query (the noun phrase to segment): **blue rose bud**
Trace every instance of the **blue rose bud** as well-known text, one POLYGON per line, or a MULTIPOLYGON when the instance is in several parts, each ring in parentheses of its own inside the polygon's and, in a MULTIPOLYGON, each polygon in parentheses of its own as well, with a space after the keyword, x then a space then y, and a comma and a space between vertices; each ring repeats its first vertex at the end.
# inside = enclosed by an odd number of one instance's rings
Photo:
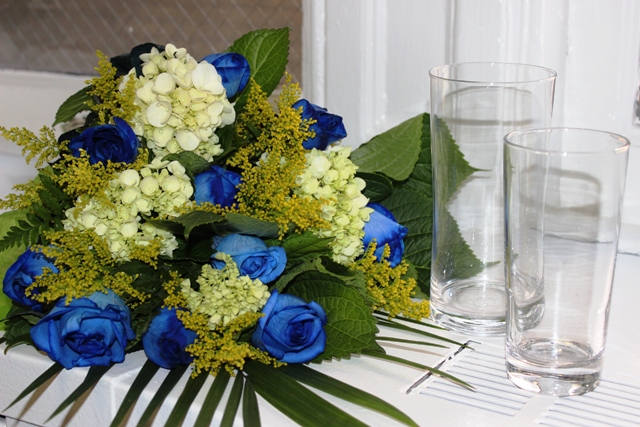
POLYGON ((212 64, 216 69, 222 80, 222 84, 226 90, 226 94, 229 99, 233 98, 243 90, 248 83, 250 76, 250 67, 246 58, 240 54, 232 52, 227 53, 221 53, 208 55, 202 60, 212 64))
POLYGON ((44 272, 44 268, 48 268, 55 273, 60 272, 54 265, 52 260, 44 256, 42 253, 33 251, 29 247, 9 268, 6 272, 3 281, 3 292, 14 301, 29 307, 33 310, 40 311, 44 308, 42 304, 30 298, 25 295, 25 289, 35 281, 35 277, 42 275, 44 272))
POLYGON ((264 316, 258 320, 258 325, 251 338, 252 345, 267 352, 279 361, 289 363, 304 363, 312 360, 324 351, 326 344, 326 335, 324 330, 327 320, 324 310, 320 305, 314 302, 307 303, 300 298, 286 294, 280 294, 275 289, 263 309, 264 316))
POLYGON ((142 338, 143 348, 148 358, 157 365, 166 369, 172 369, 180 365, 185 365, 189 364, 193 361, 193 357, 185 351, 186 347, 194 342, 197 336, 196 332, 185 328, 181 321, 177 317, 177 309, 162 308, 160 312, 152 321, 147 331, 142 338))
POLYGON ((364 234, 363 243, 366 248, 369 245, 372 239, 376 239, 376 249, 374 253, 379 262, 382 257, 382 253, 385 245, 389 245, 390 249, 390 256, 388 260, 393 268, 398 265, 402 259, 404 248, 403 238, 407 235, 409 229, 397 223, 395 218, 391 212, 381 205, 373 203, 366 205, 374 210, 370 216, 370 220, 364 225, 364 234))
MULTIPOLYGON (((260 238, 238 234, 230 234, 215 243, 214 249, 218 252, 226 253, 231 256, 238 267, 241 275, 249 276, 252 279, 258 279, 266 284, 278 278, 283 272, 287 262, 286 253, 283 248, 276 246, 268 247, 260 238)), ((212 258, 212 266, 218 269, 222 269, 225 265, 224 261, 212 258)))
POLYGON ((207 202, 224 207, 230 207, 235 201, 235 197, 238 191, 237 187, 241 181, 241 176, 235 172, 229 171, 219 166, 215 165, 194 177, 194 182, 195 186, 194 197, 197 204, 201 204, 207 202))
POLYGON ((139 152, 140 143, 131 126, 125 121, 119 118, 114 118, 115 124, 108 124, 91 127, 84 130, 81 134, 76 136, 71 139, 68 145, 72 153, 76 157, 80 157, 80 149, 85 150, 89 158, 90 164, 113 162, 132 163, 136 158, 139 152))
POLYGON ((136 336, 130 325, 130 314, 129 309, 121 298, 110 290, 107 294, 100 292, 96 292, 89 296, 72 300, 67 306, 64 298, 60 300, 49 313, 31 328, 31 336, 36 347, 48 354, 51 359, 59 363, 67 369, 75 367, 94 366, 106 366, 124 361, 126 344, 136 336))
POLYGON ((303 147, 308 150, 315 148, 319 150, 325 150, 329 144, 341 140, 347 136, 342 117, 329 113, 326 109, 313 104, 304 99, 300 99, 292 107, 296 109, 302 107, 302 118, 307 120, 312 119, 316 121, 309 129, 315 132, 315 137, 308 139, 303 142, 303 147))

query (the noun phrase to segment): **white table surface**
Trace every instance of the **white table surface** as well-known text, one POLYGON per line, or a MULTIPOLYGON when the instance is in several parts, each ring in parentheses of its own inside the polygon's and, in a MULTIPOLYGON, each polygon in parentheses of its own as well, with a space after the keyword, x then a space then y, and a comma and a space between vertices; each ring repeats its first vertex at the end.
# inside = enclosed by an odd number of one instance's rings
MULTIPOLYGON (((622 395, 603 396, 615 406, 611 424, 599 415, 589 416, 583 409, 569 422, 551 421, 559 406, 568 403, 589 407, 606 393, 606 385, 587 395, 567 400, 528 394, 520 398, 526 401, 512 415, 504 415, 489 409, 494 403, 500 404, 504 394, 519 395, 520 391, 509 383, 501 385, 502 395, 482 404, 480 392, 474 393, 458 389, 452 393, 436 391, 438 380, 429 379, 422 388, 407 395, 407 388, 424 373, 419 370, 362 356, 312 366, 318 370, 377 395, 405 412, 422 426, 506 426, 569 425, 640 425, 640 328, 638 320, 640 296, 640 256, 620 254, 617 262, 603 375, 604 379, 623 388, 622 395)), ((31 347, 21 346, 4 353, 5 346, 0 344, 0 415, 0 427, 39 425, 56 426, 107 426, 145 359, 143 354, 129 354, 126 361, 110 370, 81 407, 73 407, 44 425, 45 420, 57 406, 86 376, 86 367, 62 372, 41 394, 35 403, 32 395, 7 411, 3 410, 26 386, 51 365, 51 361, 31 347)), ((433 366, 450 355, 455 349, 436 349, 389 343, 384 345, 388 353, 433 366)), ((13 184, 23 182, 34 174, 24 166, 20 157, 0 156, 0 196, 4 196, 13 184)), ((477 338, 451 334, 446 335, 460 341, 475 340, 478 353, 486 353, 499 362, 496 366, 501 367, 503 338, 477 338)), ((383 416, 327 397, 331 401, 372 426, 394 426, 398 424, 383 416)), ((287 426, 295 424, 259 398, 263 426, 287 426)), ((163 425, 186 381, 186 375, 158 412, 153 425, 163 425)), ((479 366, 476 372, 458 376, 476 385, 475 374, 491 376, 505 382, 503 372, 479 366)), ((135 425, 144 408, 139 401, 129 417, 129 425, 135 425)), ((166 374, 162 369, 150 383, 149 390, 154 392, 166 374)), ((202 403, 210 379, 196 399, 196 405, 202 403)), ((184 426, 192 425, 197 414, 189 413, 184 426)), ((222 413, 219 407, 212 425, 220 423, 222 413)), ((455 358, 444 370, 455 369, 457 363, 455 358)), ((466 350, 460 356, 469 359, 474 352, 466 350)), ((141 402, 148 402, 152 395, 148 393, 141 397, 141 402)), ((406 336, 394 331, 382 331, 387 335, 406 336)), ((242 425, 239 415, 235 425, 242 425)))

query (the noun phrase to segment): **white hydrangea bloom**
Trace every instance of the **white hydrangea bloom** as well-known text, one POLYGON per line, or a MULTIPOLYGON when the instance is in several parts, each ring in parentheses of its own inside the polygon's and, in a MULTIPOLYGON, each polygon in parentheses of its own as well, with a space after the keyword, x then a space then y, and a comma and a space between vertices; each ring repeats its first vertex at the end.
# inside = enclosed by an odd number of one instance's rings
POLYGON ((324 151, 313 149, 306 154, 306 169, 296 180, 297 187, 296 193, 301 196, 306 196, 328 201, 322 208, 321 217, 331 224, 331 228, 314 230, 315 234, 322 237, 334 237, 332 244, 333 258, 336 262, 347 264, 353 261, 364 252, 362 240, 364 233, 364 225, 373 209, 366 207, 368 200, 362 193, 365 187, 365 183, 362 179, 355 177, 357 167, 349 158, 351 147, 339 145, 332 145, 324 151))
POLYGON ((136 77, 135 70, 131 71, 127 78, 136 78, 136 96, 135 102, 140 108, 133 120, 132 126, 137 135, 145 137, 149 148, 159 157, 172 153, 191 151, 210 161, 223 151, 214 132, 217 128, 233 123, 235 119, 235 110, 227 98, 221 79, 214 66, 205 61, 199 63, 182 48, 178 49, 173 44, 167 44, 164 52, 160 52, 154 47, 150 53, 139 56, 143 62, 142 76, 136 77))
POLYGON ((121 172, 110 184, 106 194, 112 203, 104 204, 92 200, 81 209, 75 207, 66 211, 66 219, 62 221, 66 229, 92 229, 107 241, 114 258, 121 260, 128 260, 132 245, 148 245, 154 238, 161 237, 162 244, 161 255, 171 256, 177 245, 177 240, 170 232, 157 228, 151 224, 142 222, 142 216, 158 215, 172 217, 178 216, 176 209, 189 203, 193 192, 192 184, 183 167, 179 162, 165 162, 157 160, 138 171, 132 169, 121 172))
POLYGON ((259 312, 266 303, 270 295, 268 288, 258 279, 252 279, 248 276, 241 276, 238 268, 231 256, 223 253, 216 253, 215 258, 225 261, 225 267, 219 270, 206 263, 202 268, 201 274, 198 278, 199 291, 192 290, 189 279, 182 282, 181 291, 187 301, 189 310, 195 313, 200 312, 209 316, 209 328, 214 329, 220 324, 225 325, 242 314, 250 312, 259 312))

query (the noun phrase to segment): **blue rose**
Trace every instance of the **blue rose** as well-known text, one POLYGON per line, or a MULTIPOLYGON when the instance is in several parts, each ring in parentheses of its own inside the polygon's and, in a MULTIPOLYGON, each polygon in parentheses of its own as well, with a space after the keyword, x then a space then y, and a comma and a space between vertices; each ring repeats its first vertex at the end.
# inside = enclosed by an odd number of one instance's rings
POLYGON ((84 130, 81 134, 76 136, 71 139, 68 145, 72 153, 76 157, 80 157, 80 149, 85 150, 89 158, 90 164, 102 163, 105 164, 109 161, 114 162, 132 163, 136 159, 140 147, 140 143, 131 126, 125 121, 119 118, 114 118, 115 124, 108 124, 91 127, 84 130))
POLYGON ((226 90, 227 97, 231 99, 243 90, 248 83, 250 76, 250 67, 246 58, 240 54, 232 52, 227 53, 222 53, 207 55, 203 60, 213 65, 216 69, 222 80, 222 84, 226 90))
POLYGON ((72 300, 67 306, 64 298, 60 300, 49 313, 31 328, 31 336, 36 347, 48 354, 50 358, 59 363, 67 369, 75 367, 94 366, 106 366, 124 361, 126 346, 129 340, 135 338, 135 334, 130 325, 130 311, 122 299, 110 290, 107 294, 100 292, 96 292, 89 296, 72 300))
POLYGON ((227 170, 219 166, 215 165, 195 176, 194 182, 195 186, 194 197, 197 204, 201 204, 207 202, 224 207, 230 207, 235 201, 235 197, 238 191, 238 186, 241 182, 241 176, 235 172, 227 170))
POLYGON ((185 351, 186 347, 194 342, 197 336, 196 332, 185 328, 183 324, 177 317, 175 309, 162 308, 160 312, 152 321, 147 331, 142 338, 143 348, 148 358, 157 365, 166 369, 172 369, 177 366, 189 364, 193 361, 193 357, 185 351))
POLYGON ((375 210, 370 214, 370 220, 364 225, 364 234, 363 243, 366 248, 374 238, 376 240, 376 249, 374 253, 380 262, 385 244, 390 246, 390 256, 388 260, 393 268, 401 262, 404 251, 404 243, 402 239, 409 233, 407 228, 397 223, 395 218, 391 212, 381 205, 372 203, 367 206, 375 210))
POLYGON ((302 107, 302 118, 307 120, 312 119, 317 121, 308 128, 315 132, 315 137, 308 139, 303 143, 303 147, 308 150, 315 148, 319 150, 325 150, 329 144, 333 143, 346 137, 346 130, 344 126, 342 117, 329 113, 326 109, 313 104, 304 99, 300 99, 292 107, 296 109, 302 107))
POLYGON ((25 295, 25 289, 35 281, 35 277, 42 275, 44 268, 48 268, 55 273, 60 272, 54 265, 52 260, 46 257, 40 252, 36 252, 28 248, 9 268, 6 272, 3 281, 3 292, 14 301, 27 306, 36 311, 41 311, 43 307, 42 304, 30 298, 25 295))
MULTIPOLYGON (((239 268, 240 274, 248 276, 252 279, 259 279, 266 284, 276 279, 283 272, 287 262, 286 253, 284 249, 278 246, 268 247, 260 238, 238 234, 230 234, 215 243, 214 249, 220 252, 230 255, 239 268)), ((224 261, 212 258, 212 266, 218 269, 222 269, 225 265, 224 261)))
POLYGON ((312 360, 324 351, 326 343, 326 335, 324 329, 327 319, 323 309, 320 305, 314 302, 307 303, 300 298, 286 294, 280 294, 275 289, 263 309, 264 316, 258 320, 258 325, 251 338, 252 345, 267 352, 279 361, 289 363, 304 363, 312 360))

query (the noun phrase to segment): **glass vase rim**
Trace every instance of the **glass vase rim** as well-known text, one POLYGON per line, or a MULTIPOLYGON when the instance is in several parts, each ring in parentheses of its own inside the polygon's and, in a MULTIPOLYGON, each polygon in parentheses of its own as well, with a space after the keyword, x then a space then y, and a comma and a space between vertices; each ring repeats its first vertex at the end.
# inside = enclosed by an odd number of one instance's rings
POLYGON ((522 129, 510 132, 504 136, 504 144, 515 149, 528 152, 533 154, 548 155, 590 155, 619 154, 628 152, 630 145, 630 140, 626 137, 614 132, 599 129, 575 127, 546 127, 544 128, 522 129), (606 147, 596 150, 564 150, 560 149, 556 150, 544 149, 530 147, 512 141, 513 137, 518 136, 540 133, 554 133, 552 132, 581 133, 607 135, 610 139, 618 141, 620 144, 615 147, 606 147))
POLYGON ((550 68, 533 64, 510 62, 488 61, 474 61, 472 62, 459 62, 439 65, 429 70, 429 76, 433 79, 457 83, 478 84, 489 84, 510 85, 540 83, 550 81, 554 81, 557 77, 557 72, 550 68), (492 67, 497 66, 520 67, 526 67, 549 73, 546 77, 517 80, 507 80, 503 81, 486 79, 473 79, 451 78, 441 76, 436 74, 436 71, 458 67, 468 67, 471 66, 487 66, 492 67))

